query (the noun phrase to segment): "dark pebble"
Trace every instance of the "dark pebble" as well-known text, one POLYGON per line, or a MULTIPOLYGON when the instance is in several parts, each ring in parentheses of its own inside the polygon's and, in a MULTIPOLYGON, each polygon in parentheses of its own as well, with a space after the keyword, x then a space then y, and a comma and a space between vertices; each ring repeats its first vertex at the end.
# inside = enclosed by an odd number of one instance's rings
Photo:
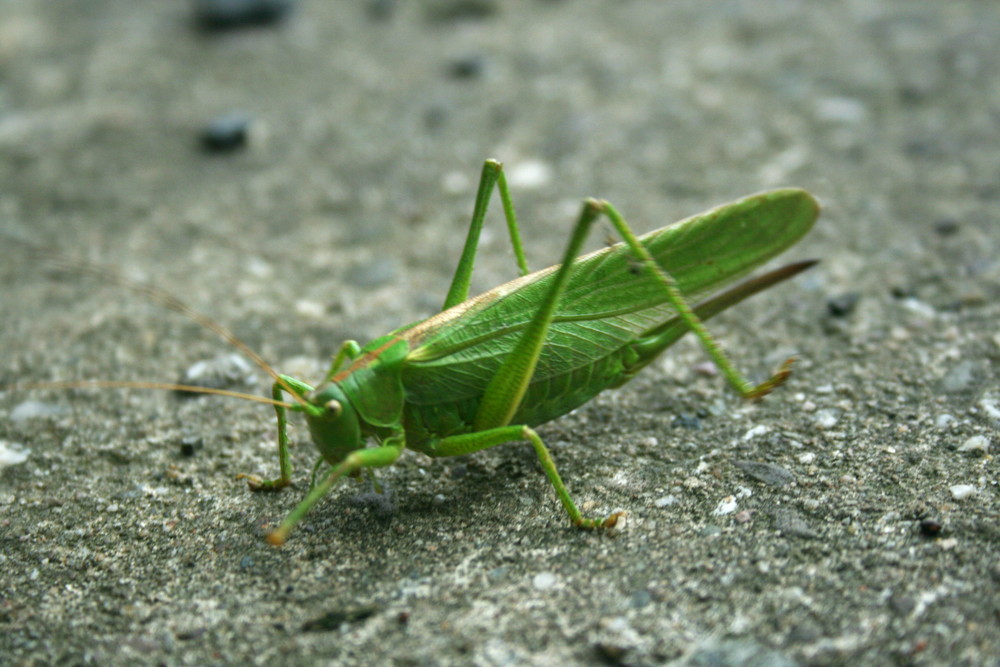
POLYGON ((854 309, 861 295, 855 292, 851 292, 829 298, 826 303, 828 313, 834 317, 843 317, 849 315, 854 309))
POLYGON ((671 423, 671 426, 675 428, 684 428, 694 430, 699 430, 701 426, 699 418, 688 413, 681 413, 674 418, 671 423))
POLYGON ((305 632, 320 632, 336 630, 344 623, 360 622, 367 619, 379 612, 379 607, 375 605, 366 605, 340 610, 332 611, 304 623, 301 629, 305 632))
POLYGON ((756 480, 771 486, 779 487, 783 487, 795 481, 794 475, 787 470, 774 464, 739 460, 732 463, 750 477, 756 480))
POLYGON ((608 665, 623 665, 627 664, 626 659, 628 651, 628 647, 617 644, 606 642, 598 642, 594 644, 594 650, 601 662, 608 665))
POLYGON ((199 638, 206 633, 207 629, 202 627, 191 630, 178 632, 175 636, 179 641, 187 641, 199 638))
POLYGON ((362 508, 373 513, 377 517, 382 518, 386 518, 395 514, 397 510, 393 489, 387 484, 381 483, 381 492, 373 490, 355 495, 348 498, 347 501, 351 506, 362 508))
POLYGON ((653 602, 652 594, 647 589, 641 589, 632 593, 630 600, 630 606, 637 609, 644 608, 653 602))
POLYGON ((913 597, 905 595, 892 595, 889 599, 888 603, 893 612, 900 616, 904 617, 908 616, 913 612, 917 605, 917 601, 913 597))
POLYGON ((471 55, 457 59, 448 64, 447 72, 452 78, 465 80, 478 78, 484 71, 486 62, 484 57, 480 55, 471 55))
POLYGON ((942 524, 938 520, 929 518, 920 521, 919 527, 922 534, 927 537, 937 537, 941 532, 943 528, 942 524))
POLYGON ((939 235, 945 237, 954 235, 958 233, 961 224, 957 221, 952 219, 943 219, 934 223, 934 231, 939 235))
POLYGON ((202 438, 193 436, 183 438, 180 445, 180 454, 184 457, 193 457, 203 446, 203 442, 202 438))
POLYGON ((218 153, 231 152, 245 147, 248 142, 251 118, 248 114, 241 112, 232 112, 212 118, 201 132, 200 139, 201 145, 205 150, 218 153))
POLYGON ((440 22, 448 22, 460 20, 481 20, 493 16, 498 10, 498 3, 494 0, 435 0, 427 4, 427 16, 431 21, 440 22))
POLYGON ((802 516, 793 510, 785 509, 778 509, 773 512, 772 516, 774 523, 774 527, 786 536, 811 539, 817 536, 802 516))
POLYGON ((207 30, 223 30, 246 27, 265 26, 277 23, 284 19, 295 6, 294 0, 195 0, 194 5, 195 20, 200 27, 207 30))

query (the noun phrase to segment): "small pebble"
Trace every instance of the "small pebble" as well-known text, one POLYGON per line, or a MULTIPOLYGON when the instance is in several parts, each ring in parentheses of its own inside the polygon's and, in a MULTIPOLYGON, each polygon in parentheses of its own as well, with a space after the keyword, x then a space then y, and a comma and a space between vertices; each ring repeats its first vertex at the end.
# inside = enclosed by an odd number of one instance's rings
MULTIPOLYGON (((178 381, 178 384, 217 389, 224 389, 250 386, 254 384, 254 367, 241 355, 233 353, 218 356, 211 359, 196 362, 189 367, 178 381)), ((188 392, 180 390, 178 394, 184 396, 195 396, 198 392, 188 392)))
POLYGON ((297 314, 310 319, 322 319, 326 314, 327 310, 325 305, 319 301, 308 299, 300 299, 294 302, 294 308, 297 314))
POLYGON ((1000 400, 996 397, 992 395, 985 395, 979 402, 979 406, 987 417, 993 420, 1000 421, 1000 400))
POLYGON ((732 463, 750 477, 767 485, 778 487, 786 486, 796 480, 792 473, 778 465, 767 463, 751 461, 735 461, 732 463))
POLYGON ((57 417, 67 413, 68 409, 63 406, 41 402, 39 401, 27 400, 19 404, 10 412, 9 416, 10 420, 16 422, 36 418, 57 417))
POLYGON ((952 424, 956 422, 957 420, 953 415, 949 414, 940 414, 935 420, 935 426, 938 428, 945 428, 952 424))
POLYGON ((711 361, 705 361, 695 364, 691 367, 694 372, 705 377, 714 377, 719 374, 718 367, 711 361))
POLYGON ((867 115, 867 108, 861 100, 853 98, 836 96, 817 99, 815 106, 817 119, 825 121, 848 123, 860 123, 864 121, 867 115))
POLYGON ((207 30, 221 30, 274 24, 285 18, 295 6, 294 0, 194 0, 194 13, 197 24, 207 30))
POLYGON ((725 496, 718 504, 712 513, 715 516, 724 516, 732 513, 737 509, 738 505, 735 496, 725 496))
POLYGON ((950 487, 950 491, 953 497, 957 500, 962 500, 968 498, 977 494, 978 492, 977 488, 973 485, 965 484, 960 484, 958 485, 954 485, 950 487))
POLYGON ((236 111, 217 116, 210 120, 200 133, 200 142, 203 148, 207 151, 218 153, 226 153, 241 149, 247 145, 252 121, 250 115, 243 112, 236 111))
POLYGON ((890 288, 890 294, 895 299, 905 299, 914 296, 915 292, 914 287, 897 285, 890 288))
POLYGON ((473 54, 451 61, 447 68, 447 72, 452 78, 457 79, 468 80, 478 78, 483 74, 486 64, 486 59, 481 55, 477 54, 473 54))
POLYGON ((634 591, 630 598, 630 606, 637 609, 646 607, 653 602, 653 599, 651 593, 645 589, 634 591))
POLYGON ((934 223, 933 227, 935 232, 942 237, 952 236, 958 233, 961 224, 956 220, 952 219, 943 219, 934 223))
POLYGON ((834 317, 844 317, 853 312, 861 294, 855 292, 851 292, 829 298, 826 303, 828 313, 834 317))
POLYGON ((901 300, 901 305, 912 313, 926 319, 933 319, 937 317, 937 310, 931 305, 916 298, 906 298, 901 300))
POLYGON ((701 426, 700 420, 694 415, 687 413, 681 413, 674 418, 671 422, 671 426, 675 428, 684 428, 694 430, 699 430, 701 426))
POLYGON ((922 534, 928 537, 935 537, 940 534, 943 528, 942 524, 938 520, 929 518, 921 521, 919 525, 922 534))
POLYGON ((991 443, 990 439, 981 435, 976 435, 967 439, 958 449, 964 452, 976 452, 985 453, 989 450, 991 443))
POLYGON ((189 436, 182 439, 180 446, 180 452, 181 456, 190 458, 194 456, 197 452, 203 448, 203 442, 202 438, 195 436, 189 436))
POLYGON ((498 10, 498 0, 431 0, 424 3, 428 19, 437 22, 448 22, 462 20, 481 20, 493 16, 498 10))
POLYGON ((519 189, 536 189, 544 186, 552 181, 552 169, 549 164, 541 160, 526 160, 510 165, 507 170, 507 178, 509 187, 519 189))
POLYGON ((0 440, 0 470, 8 466, 20 464, 26 460, 30 454, 30 450, 19 443, 16 443, 4 440, 0 440))
POLYGON ((759 436, 766 434, 770 431, 770 427, 762 424, 761 425, 757 425, 749 429, 742 437, 742 441, 747 441, 759 436))
POLYGON ((548 590, 555 586, 557 579, 556 575, 550 572, 542 572, 535 575, 532 580, 533 587, 537 590, 548 590))
POLYGON ((804 538, 815 538, 816 534, 811 528, 808 523, 798 512, 785 508, 774 510, 773 516, 774 524, 776 529, 788 536, 804 538))
POLYGON ((950 368, 940 382, 940 390, 947 393, 960 393, 971 389, 976 380, 978 368, 980 362, 967 359, 958 362, 950 368))
POLYGON ((814 422, 819 429, 827 429, 831 428, 837 424, 839 420, 839 414, 837 410, 831 409, 824 409, 816 412, 814 418, 814 422))
POLYGON ((666 507, 677 503, 678 501, 677 497, 673 495, 668 495, 658 498, 653 501, 654 506, 658 508, 666 507))

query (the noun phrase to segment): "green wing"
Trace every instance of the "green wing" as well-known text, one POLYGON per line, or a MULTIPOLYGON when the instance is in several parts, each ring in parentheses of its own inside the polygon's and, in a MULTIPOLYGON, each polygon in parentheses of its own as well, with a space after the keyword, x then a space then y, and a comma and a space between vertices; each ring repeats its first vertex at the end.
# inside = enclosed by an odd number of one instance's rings
MULTIPOLYGON (((484 388, 533 315, 537 305, 552 283, 554 266, 509 282, 400 333, 412 343, 403 374, 408 402, 418 405, 457 401, 481 395, 484 388)), ((693 302, 729 284, 793 245, 811 228, 819 212, 817 202, 804 190, 780 189, 748 197, 639 237, 660 265, 675 278, 686 297, 693 302)), ((564 375, 598 361, 670 318, 675 313, 665 302, 663 288, 645 273, 621 243, 578 258, 533 375, 533 383, 564 375)))

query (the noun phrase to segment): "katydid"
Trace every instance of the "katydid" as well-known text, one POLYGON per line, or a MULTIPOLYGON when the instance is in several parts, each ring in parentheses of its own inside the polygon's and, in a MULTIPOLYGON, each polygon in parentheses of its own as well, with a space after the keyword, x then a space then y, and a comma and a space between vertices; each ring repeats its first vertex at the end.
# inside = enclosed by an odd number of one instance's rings
MULTIPOLYGON (((783 383, 790 373, 791 358, 761 384, 751 385, 740 374, 703 326, 703 320, 814 265, 814 260, 791 264, 717 292, 799 241, 811 229, 820 209, 812 196, 800 189, 779 189, 747 197, 638 237, 610 202, 586 199, 560 264, 531 273, 528 269, 515 213, 501 163, 489 159, 483 168, 466 242, 443 307, 439 314, 393 331, 362 346, 352 340, 342 344, 322 382, 315 387, 276 372, 225 328, 154 287, 119 280, 210 327, 233 343, 273 377, 272 398, 253 397, 275 405, 280 476, 266 481, 245 474, 254 490, 278 490, 292 483, 286 412, 303 412, 312 440, 320 453, 308 494, 266 538, 274 545, 283 544, 292 529, 340 478, 394 463, 406 447, 434 457, 463 455, 514 441, 529 441, 573 525, 588 529, 613 527, 622 513, 586 518, 573 501, 535 427, 567 413, 606 389, 621 386, 689 330, 695 334, 728 382, 745 398, 758 399, 783 383), (473 298, 467 296, 479 239, 493 189, 499 193, 520 277, 473 298), (602 216, 610 222, 621 242, 578 257, 591 225, 602 216)), ((168 385, 104 382, 97 386, 173 386, 168 385)))

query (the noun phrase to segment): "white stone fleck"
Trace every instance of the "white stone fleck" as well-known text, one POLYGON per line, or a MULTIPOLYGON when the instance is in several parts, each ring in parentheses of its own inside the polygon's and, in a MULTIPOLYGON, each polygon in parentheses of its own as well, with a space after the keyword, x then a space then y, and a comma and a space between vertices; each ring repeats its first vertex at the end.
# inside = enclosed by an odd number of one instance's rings
POLYGON ((990 439, 982 435, 976 435, 968 438, 958 449, 964 452, 980 452, 984 453, 988 451, 991 445, 990 439))
POLYGON ((508 184, 513 188, 520 189, 535 189, 546 185, 552 181, 552 167, 545 161, 534 159, 530 159, 510 165, 507 171, 508 184))
POLYGON ((960 484, 949 487, 953 497, 958 500, 962 500, 978 494, 978 490, 974 485, 966 484, 960 484))
POLYGON ((733 496, 725 496, 719 503, 712 513, 715 516, 724 516, 732 513, 737 509, 738 505, 736 498, 733 496))
POLYGON ((4 440, 0 440, 0 470, 5 467, 19 464, 27 460, 31 450, 21 444, 4 440))
POLYGON ((465 194, 471 187, 471 183, 468 176, 462 171, 452 171, 444 175, 441 182, 442 189, 446 194, 453 195, 465 194))
POLYGON ((557 578, 555 574, 550 572, 540 572, 533 577, 532 584, 535 589, 541 591, 548 590, 554 587, 557 582, 557 578))
POLYGON ((751 428, 744 434, 742 440, 747 441, 755 437, 766 434, 771 430, 769 426, 761 424, 762 425, 757 425, 751 428))
POLYGON ((838 411, 831 409, 824 409, 817 412, 814 417, 814 422, 819 429, 827 429, 831 428, 838 423, 839 419, 838 411))
POLYGON ((678 499, 675 495, 668 495, 658 498, 653 501, 654 506, 658 508, 666 507, 677 503, 678 499))
POLYGON ((323 317, 326 309, 323 304, 317 301, 306 299, 300 299, 295 302, 295 311, 300 315, 307 318, 315 319, 319 319, 323 317))

